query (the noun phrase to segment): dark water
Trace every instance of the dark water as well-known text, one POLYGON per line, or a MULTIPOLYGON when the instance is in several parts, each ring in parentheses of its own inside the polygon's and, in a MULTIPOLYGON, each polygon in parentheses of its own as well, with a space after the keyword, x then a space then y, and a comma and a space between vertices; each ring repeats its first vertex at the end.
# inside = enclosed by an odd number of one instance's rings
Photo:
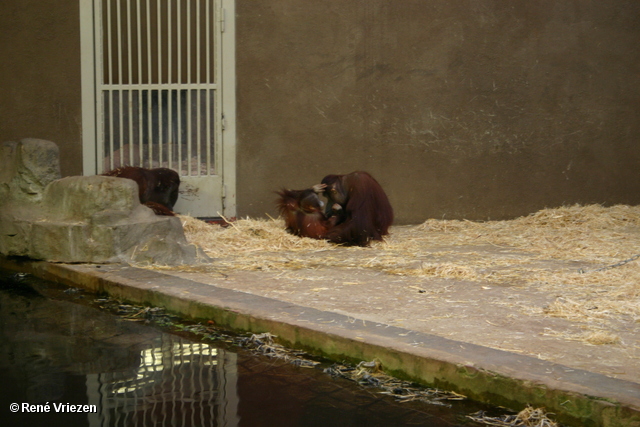
POLYGON ((347 380, 332 378, 317 368, 303 368, 257 356, 238 348, 195 341, 121 318, 70 299, 93 300, 93 296, 80 293, 70 297, 58 286, 32 278, 0 271, 0 426, 166 426, 436 426, 478 425, 463 417, 479 409, 471 403, 456 403, 451 409, 419 402, 399 403, 373 389, 365 389, 347 380), (11 404, 18 404, 18 412, 12 412, 11 404))

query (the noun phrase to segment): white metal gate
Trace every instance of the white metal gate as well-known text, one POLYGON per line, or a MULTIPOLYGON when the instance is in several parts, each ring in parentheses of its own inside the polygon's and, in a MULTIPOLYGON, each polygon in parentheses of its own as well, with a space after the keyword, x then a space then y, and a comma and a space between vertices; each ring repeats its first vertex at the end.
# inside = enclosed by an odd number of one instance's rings
MULTIPOLYGON (((175 207, 176 211, 197 216, 235 215, 235 202, 225 191, 235 179, 231 175, 232 163, 233 137, 224 126, 231 120, 224 115, 235 106, 232 99, 223 100, 223 81, 232 89, 233 70, 228 63, 233 54, 227 51, 223 58, 223 47, 233 49, 233 43, 223 46, 223 35, 234 25, 226 19, 233 1, 215 0, 81 0, 83 43, 83 128, 92 130, 93 139, 84 141, 85 156, 85 174, 100 173, 122 166, 165 167, 178 171, 181 176, 180 196, 175 207), (93 85, 85 84, 91 77, 86 61, 92 63, 93 85), (90 35, 86 21, 90 15, 92 24, 90 35), (92 113, 84 110, 89 103, 94 107, 92 113), (91 114, 95 128, 87 127, 91 114)), ((228 98, 234 96, 233 91, 227 90, 228 98)))

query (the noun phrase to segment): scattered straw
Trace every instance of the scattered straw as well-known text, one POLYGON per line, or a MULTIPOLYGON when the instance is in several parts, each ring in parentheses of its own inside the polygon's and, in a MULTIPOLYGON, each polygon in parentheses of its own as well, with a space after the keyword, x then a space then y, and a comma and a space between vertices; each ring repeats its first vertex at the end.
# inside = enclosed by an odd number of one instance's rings
POLYGON ((549 328, 545 328, 545 332, 541 335, 561 338, 568 341, 578 341, 593 345, 612 345, 621 344, 621 338, 617 335, 608 331, 600 330, 590 331, 576 334, 565 331, 563 332, 556 331, 549 328))
POLYGON ((187 238, 202 248, 214 261, 210 266, 182 267, 187 269, 200 268, 222 275, 239 270, 282 271, 299 269, 350 268, 368 269, 392 275, 459 280, 484 283, 532 286, 551 295, 557 295, 558 299, 543 310, 523 307, 523 311, 574 320, 600 322, 616 319, 640 321, 640 261, 633 260, 623 265, 598 271, 602 267, 612 265, 640 254, 640 206, 617 205, 612 207, 576 205, 554 209, 547 209, 514 220, 481 222, 430 219, 417 226, 395 226, 384 242, 373 242, 371 248, 339 247, 325 241, 297 237, 286 232, 282 219, 241 219, 226 227, 209 224, 187 216, 181 216, 187 238))
POLYGON ((275 343, 274 339, 276 336, 267 332, 260 334, 253 334, 247 337, 239 339, 236 344, 249 349, 253 352, 270 358, 282 360, 300 367, 311 368, 320 364, 320 362, 315 361, 305 358, 306 353, 299 351, 289 349, 279 344, 275 343))
POLYGON ((594 345, 606 345, 619 344, 621 341, 619 336, 605 331, 596 331, 598 332, 593 332, 585 334, 584 341, 594 345))
POLYGON ((359 385, 367 387, 376 387, 380 389, 380 394, 390 395, 397 401, 403 403, 413 401, 420 401, 436 405, 451 406, 448 402, 453 401, 465 400, 466 397, 457 393, 434 388, 424 387, 419 387, 412 383, 407 381, 403 381, 388 375, 383 372, 379 361, 375 359, 371 362, 361 362, 356 366, 345 364, 335 364, 323 370, 334 377, 344 378, 358 383, 359 385))
POLYGON ((245 219, 234 222, 228 227, 212 225, 188 216, 180 216, 185 232, 190 242, 202 247, 208 255, 215 258, 233 255, 237 257, 248 254, 253 257, 257 253, 268 251, 303 251, 329 249, 333 246, 329 242, 294 236, 285 231, 283 220, 259 220, 245 219))
POLYGON ((516 415, 506 415, 498 417, 492 417, 488 416, 482 411, 476 413, 468 416, 467 417, 475 421, 489 426, 512 427, 557 427, 560 425, 548 418, 547 414, 543 408, 535 408, 528 406, 516 415))

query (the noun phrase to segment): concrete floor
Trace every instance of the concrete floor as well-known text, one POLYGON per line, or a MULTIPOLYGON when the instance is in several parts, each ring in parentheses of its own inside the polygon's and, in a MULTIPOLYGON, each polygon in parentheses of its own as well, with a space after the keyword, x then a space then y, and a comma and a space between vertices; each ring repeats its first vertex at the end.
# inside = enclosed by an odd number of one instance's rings
POLYGON ((363 360, 378 358, 388 373, 459 392, 477 400, 518 410, 527 404, 544 407, 563 423, 578 426, 640 426, 640 323, 621 324, 617 331, 624 344, 595 346, 558 335, 553 331, 580 331, 580 325, 566 319, 537 315, 526 307, 547 305, 553 297, 531 288, 493 285, 455 280, 393 276, 357 268, 333 268, 305 269, 275 272, 263 271, 207 272, 156 271, 121 265, 72 265, 14 261, 0 258, 0 267, 30 272, 44 278, 97 291, 106 291, 114 297, 161 306, 197 318, 210 319, 222 327, 259 332, 268 331, 277 335, 287 344, 340 360, 347 358, 363 360))

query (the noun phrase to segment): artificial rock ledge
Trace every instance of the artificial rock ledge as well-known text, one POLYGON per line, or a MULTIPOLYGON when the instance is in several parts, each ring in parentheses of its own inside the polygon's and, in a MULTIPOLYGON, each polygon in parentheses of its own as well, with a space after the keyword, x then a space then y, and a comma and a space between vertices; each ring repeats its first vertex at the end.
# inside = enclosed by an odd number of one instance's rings
POLYGON ((138 262, 170 265, 190 264, 208 259, 196 246, 187 242, 179 219, 175 217, 157 216, 148 208, 139 203, 137 185, 133 180, 101 176, 79 176, 60 178, 58 146, 53 142, 35 139, 24 139, 19 142, 4 142, 0 148, 0 253, 6 256, 21 256, 54 262, 81 263, 138 262))

